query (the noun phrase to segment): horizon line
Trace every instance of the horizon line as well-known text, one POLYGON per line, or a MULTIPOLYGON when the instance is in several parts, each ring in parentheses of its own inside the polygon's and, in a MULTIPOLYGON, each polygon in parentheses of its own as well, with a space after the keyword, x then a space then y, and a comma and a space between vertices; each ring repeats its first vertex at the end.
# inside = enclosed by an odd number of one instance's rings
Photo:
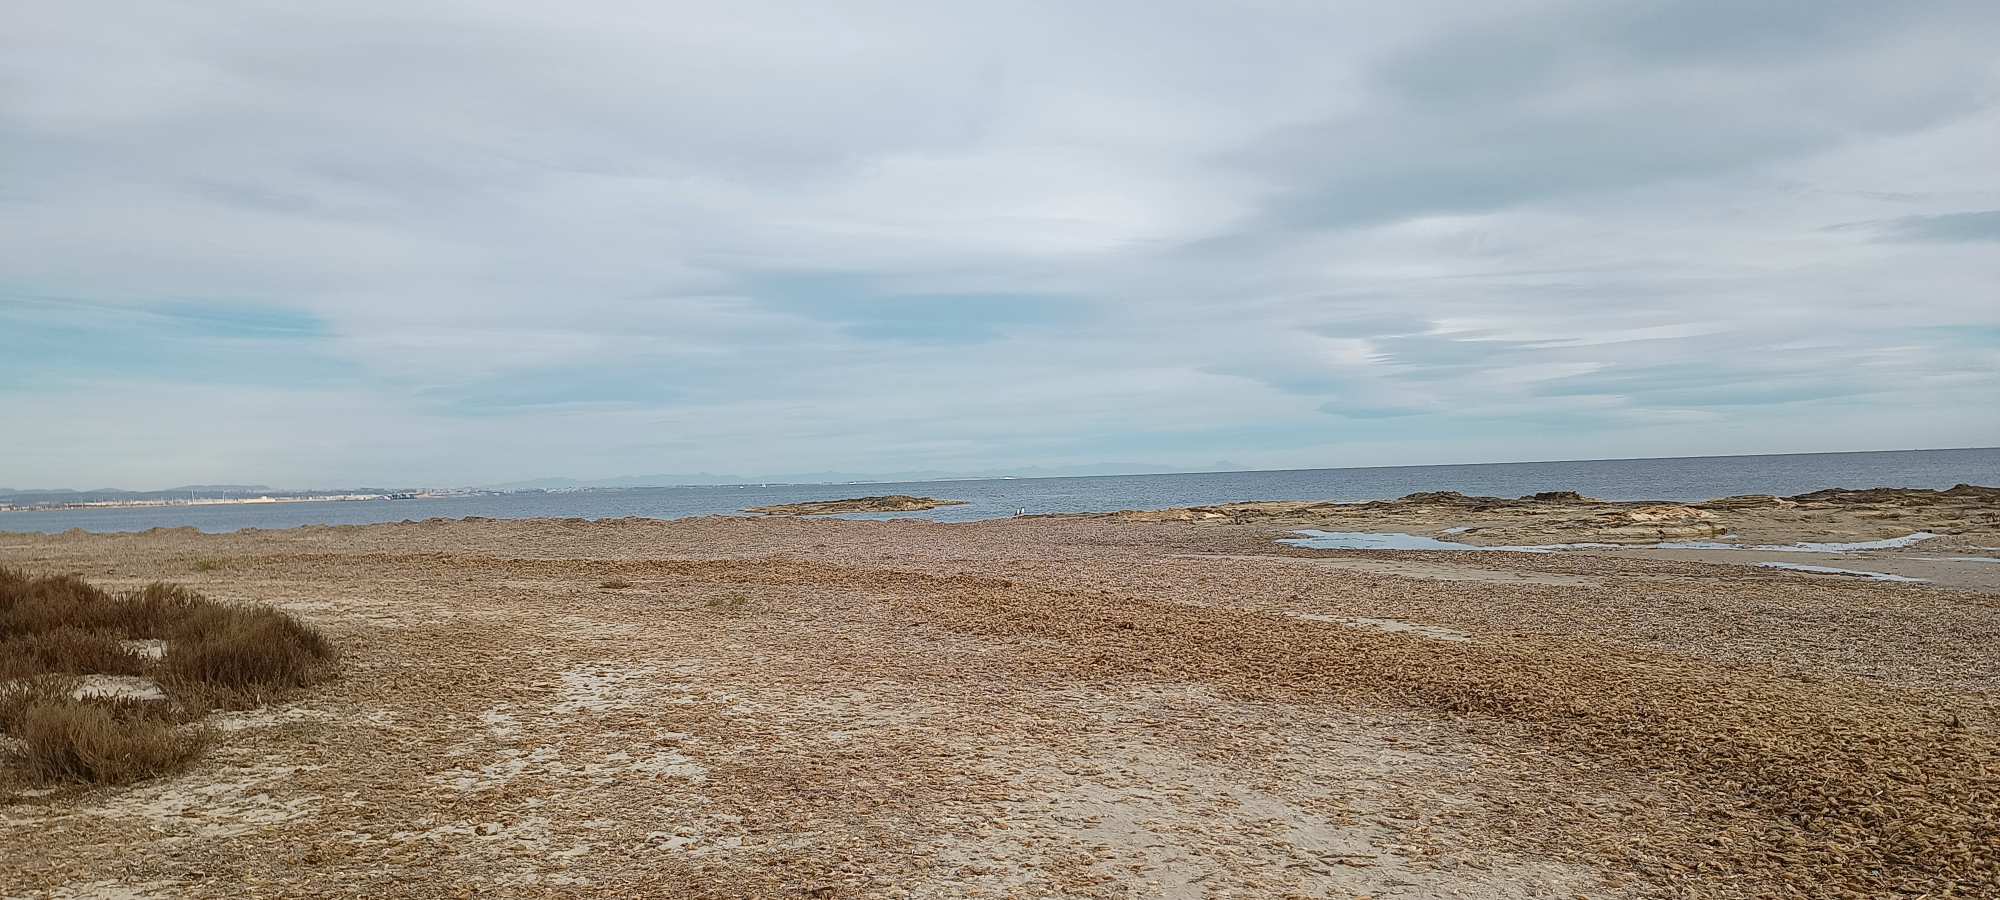
MULTIPOLYGON (((740 484, 783 485, 893 484, 947 483, 1001 480, 1073 479, 1298 472, 1495 466, 1720 459, 1731 458, 1953 452, 2000 450, 2000 446, 1964 446, 1758 453, 1699 454, 1683 456, 1626 456, 1556 459, 1499 460, 1476 462, 1230 469, 1202 469, 1062 475, 1015 476, 1002 474, 890 479, 865 478, 848 481, 794 481, 741 477, 735 482, 693 482, 616 485, 575 485, 577 490, 613 490, 658 487, 702 487, 740 484)), ((472 484, 452 485, 382 485, 383 490, 492 490, 501 493, 558 490, 563 488, 501 488, 472 484)), ((183 489, 191 485, 177 485, 149 490, 118 488, 5 488, 9 492, 72 493, 86 494, 99 492, 156 493, 183 489)), ((554 476, 495 482, 499 484, 562 479, 579 481, 645 477, 631 474, 594 479, 554 476)), ((248 486, 272 492, 297 491, 331 491, 333 486, 285 488, 261 484, 248 486)), ((370 486, 363 481, 342 487, 370 486)))

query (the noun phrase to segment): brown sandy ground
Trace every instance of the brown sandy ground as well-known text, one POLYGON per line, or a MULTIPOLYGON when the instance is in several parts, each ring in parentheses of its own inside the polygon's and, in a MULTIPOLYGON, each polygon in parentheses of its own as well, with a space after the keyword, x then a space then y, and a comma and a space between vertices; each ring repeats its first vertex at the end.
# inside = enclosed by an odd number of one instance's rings
POLYGON ((674 522, 466 521, 206 535, 0 535, 0 563, 81 574, 114 586, 171 578, 220 598, 270 601, 325 627, 343 649, 344 676, 298 704, 221 718, 218 746, 189 773, 121 789, 0 788, 0 895, 35 897, 371 896, 954 897, 1980 897, 2000 892, 2000 599, 1989 593, 1842 581, 1734 566, 1601 555, 1327 553, 1274 547, 1282 528, 1068 519, 969 523, 703 519, 674 522))

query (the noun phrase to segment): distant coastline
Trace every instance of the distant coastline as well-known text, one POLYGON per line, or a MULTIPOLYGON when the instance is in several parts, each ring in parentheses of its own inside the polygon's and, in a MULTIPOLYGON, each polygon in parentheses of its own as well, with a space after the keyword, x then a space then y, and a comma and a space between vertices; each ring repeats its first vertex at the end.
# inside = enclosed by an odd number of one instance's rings
POLYGON ((0 512, 50 512, 66 510, 182 507, 402 500, 433 500, 457 497, 495 494, 500 492, 469 490, 437 490, 383 493, 299 494, 260 495, 253 497, 228 497, 150 498, 52 501, 25 504, 15 503, 0 503, 0 512))
MULTIPOLYGON (((2000 448, 1805 455, 1495 464, 905 483, 869 488, 868 493, 954 498, 965 503, 916 511, 856 511, 837 514, 858 517, 921 517, 949 523, 1029 515, 1102 513, 1116 510, 1193 508, 1254 501, 1323 500, 1351 502, 1392 499, 1419 492, 1456 491, 1469 496, 1517 497, 1568 490, 1604 500, 1694 503, 1747 494, 1790 496, 1832 487, 1859 489, 1882 487, 1946 489, 1956 484, 2000 485, 2000 448)), ((550 492, 356 485, 293 489, 261 485, 192 485, 135 496, 109 492, 64 492, 63 496, 0 492, 0 503, 42 507, 32 512, 0 510, 0 532, 133 531, 186 526, 209 532, 472 517, 604 519, 742 515, 744 509, 853 499, 859 492, 849 485, 744 485, 609 489, 550 492), (386 497, 405 491, 412 497, 338 502, 278 502, 281 498, 386 497), (256 502, 190 503, 205 498, 256 502)))

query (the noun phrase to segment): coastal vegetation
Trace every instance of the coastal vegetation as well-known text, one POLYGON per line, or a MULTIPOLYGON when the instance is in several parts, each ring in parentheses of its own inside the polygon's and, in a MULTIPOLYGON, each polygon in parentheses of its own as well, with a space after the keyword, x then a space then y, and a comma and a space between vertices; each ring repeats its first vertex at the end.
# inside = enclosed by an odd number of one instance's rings
POLYGON ((32 576, 16 569, 0 568, 0 736, 0 777, 59 782, 122 783, 177 770, 196 757, 212 738, 201 722, 214 709, 251 709, 332 676, 337 652, 321 632, 291 615, 264 605, 221 603, 181 586, 159 583, 116 595, 69 574, 32 576))

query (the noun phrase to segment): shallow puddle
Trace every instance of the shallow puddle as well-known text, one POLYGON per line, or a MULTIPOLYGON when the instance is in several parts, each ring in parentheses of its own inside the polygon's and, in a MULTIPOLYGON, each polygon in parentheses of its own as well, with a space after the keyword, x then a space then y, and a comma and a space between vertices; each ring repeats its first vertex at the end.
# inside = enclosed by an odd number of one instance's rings
MULTIPOLYGON (((1841 553, 1905 548, 1939 536, 1928 532, 1919 532, 1898 538, 1856 542, 1805 542, 1781 545, 1750 545, 1717 541, 1683 541, 1648 544, 1574 543, 1534 545, 1483 546, 1406 533, 1386 532, 1335 532, 1304 529, 1293 532, 1301 537, 1280 539, 1279 543, 1305 549, 1342 550, 1442 551, 1492 551, 1540 553, 1587 549, 1716 550, 1814 553, 1841 553)), ((1463 526, 1442 532, 1448 534, 1463 533, 1468 527, 1463 526)))
POLYGON ((1753 549, 1803 552, 1841 552, 1896 549, 1912 546, 1922 541, 1937 537, 1935 533, 1917 532, 1904 537, 1871 541, 1839 543, 1805 542, 1788 546, 1772 546, 1758 547, 1753 549))
POLYGON ((1778 562, 1760 562, 1757 567, 1820 574, 1824 574, 1860 578, 1869 580, 1904 583, 1927 583, 1927 579, 1923 579, 1885 573, 1845 569, 1831 567, 1778 562))
MULTIPOLYGON (((1721 541, 1686 541, 1666 542, 1649 545, 1620 545, 1648 549, 1687 550, 1740 550, 1770 552, 1824 553, 1841 553, 1880 550, 1902 549, 1939 536, 1928 532, 1917 532, 1904 537, 1856 542, 1801 542, 1790 544, 1771 544, 1751 545, 1721 541)), ((1559 548, 1596 547, 1607 546, 1599 544, 1575 544, 1571 545, 1551 545, 1559 548)))
POLYGON ((1515 546, 1484 546, 1440 540, 1426 536, 1403 533, 1351 532, 1330 532, 1307 529, 1294 532, 1304 537, 1281 539, 1280 543, 1306 549, 1392 550, 1504 551, 1540 553, 1552 552, 1552 548, 1515 546))

